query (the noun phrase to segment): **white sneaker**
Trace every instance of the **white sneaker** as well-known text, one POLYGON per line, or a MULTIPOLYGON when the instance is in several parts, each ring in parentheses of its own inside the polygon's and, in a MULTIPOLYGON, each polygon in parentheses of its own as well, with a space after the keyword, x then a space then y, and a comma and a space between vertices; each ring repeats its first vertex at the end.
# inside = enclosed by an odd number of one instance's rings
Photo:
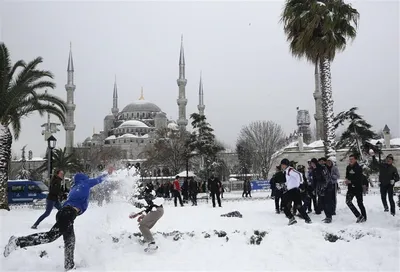
POLYGON ((145 250, 144 250, 145 252, 154 251, 158 249, 158 246, 154 243, 156 242, 150 242, 145 250))
POLYGON ((12 251, 16 250, 18 248, 17 241, 17 237, 13 236, 11 236, 8 243, 5 248, 4 253, 3 252, 4 257, 8 257, 12 251))

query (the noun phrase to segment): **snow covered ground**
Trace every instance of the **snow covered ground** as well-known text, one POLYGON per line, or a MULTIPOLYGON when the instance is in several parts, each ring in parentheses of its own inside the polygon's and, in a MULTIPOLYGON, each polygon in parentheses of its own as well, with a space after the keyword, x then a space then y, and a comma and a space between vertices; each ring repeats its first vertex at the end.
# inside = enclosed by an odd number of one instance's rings
MULTIPOLYGON (((91 204, 87 212, 75 220, 76 246, 75 259, 77 264, 81 266, 77 271, 133 271, 160 270, 169 271, 196 270, 219 271, 250 270, 269 271, 273 270, 310 271, 314 270, 335 271, 341 270, 350 271, 399 271, 400 243, 400 215, 393 217, 382 211, 379 195, 371 195, 364 198, 368 214, 368 222, 356 225, 354 217, 344 204, 344 196, 339 196, 338 213, 331 225, 322 224, 323 215, 312 214, 313 224, 307 225, 300 219, 297 225, 287 226, 288 221, 283 214, 277 215, 274 212, 273 200, 231 201, 224 203, 222 208, 212 208, 210 203, 201 202, 197 207, 188 206, 174 208, 169 201, 165 206, 165 215, 154 228, 155 236, 160 250, 151 254, 143 253, 143 247, 131 233, 138 232, 136 221, 128 218, 129 213, 138 209, 123 201, 118 201, 102 207, 91 204), (255 230, 266 231, 265 236, 259 245, 250 244, 249 241, 255 230), (219 215, 236 210, 240 211, 244 218, 226 218, 219 215), (184 233, 176 242, 174 236, 162 236, 161 232, 166 234, 177 230, 184 233), (330 242, 325 239, 327 233, 336 235, 341 238, 335 242, 330 242), (214 231, 225 231, 228 238, 215 236, 214 231), (211 237, 205 238, 207 232, 211 237)), ((61 237, 55 243, 15 251, 8 258, 0 257, 0 271, 63 271, 63 241, 61 237)), ((11 235, 26 235, 33 232, 30 227, 42 211, 28 208, 18 208, 10 212, 0 211, 1 226, 0 245, 2 250, 11 235)), ((56 211, 54 210, 51 216, 44 220, 37 231, 47 231, 54 224, 56 211)))

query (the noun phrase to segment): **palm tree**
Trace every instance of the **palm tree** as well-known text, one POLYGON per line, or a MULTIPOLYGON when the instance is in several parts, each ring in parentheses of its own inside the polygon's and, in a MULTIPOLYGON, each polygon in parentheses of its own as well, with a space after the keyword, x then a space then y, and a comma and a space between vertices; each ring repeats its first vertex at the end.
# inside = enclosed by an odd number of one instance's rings
MULTIPOLYGON (((80 172, 84 170, 84 168, 77 157, 76 157, 75 153, 68 154, 66 151, 66 148, 61 149, 60 147, 59 149, 55 149, 52 153, 52 165, 53 169, 57 169, 61 170, 66 173, 67 172, 72 173, 76 172, 80 172)), ((48 166, 47 155, 45 161, 37 170, 37 171, 42 172, 46 171, 48 166)))
POLYGON ((37 112, 42 116, 47 112, 58 117, 63 124, 65 120, 66 104, 59 98, 50 94, 38 93, 39 90, 45 88, 51 89, 55 88, 55 83, 47 79, 53 79, 52 72, 37 69, 37 66, 42 62, 42 58, 38 57, 26 64, 22 59, 12 65, 9 53, 5 43, 0 43, 0 142, 0 209, 5 209, 9 210, 7 196, 8 167, 11 157, 12 136, 10 128, 11 126, 15 140, 17 140, 21 131, 21 119, 33 113, 37 112))
POLYGON ((334 60, 336 53, 344 50, 349 39, 353 40, 356 36, 359 17, 358 11, 342 0, 287 0, 281 17, 281 21, 284 25, 284 31, 290 44, 291 53, 298 58, 304 57, 315 65, 319 63, 321 78, 321 86, 323 110, 324 136, 325 156, 335 156, 335 135, 333 103, 332 94, 330 64, 334 60))

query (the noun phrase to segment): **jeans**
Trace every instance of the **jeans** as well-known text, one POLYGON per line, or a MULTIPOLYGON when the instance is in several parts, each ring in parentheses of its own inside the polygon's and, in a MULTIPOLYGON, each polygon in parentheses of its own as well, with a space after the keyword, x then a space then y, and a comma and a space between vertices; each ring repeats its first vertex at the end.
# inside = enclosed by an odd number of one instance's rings
POLYGON ((360 216, 360 213, 364 216, 365 219, 367 219, 366 211, 363 202, 363 192, 361 191, 356 191, 348 190, 346 196, 346 204, 357 218, 360 216), (358 206, 360 210, 360 212, 359 212, 355 206, 353 205, 352 201, 354 197, 356 197, 358 206))
POLYGON ((55 201, 46 199, 46 209, 44 213, 40 216, 34 224, 34 226, 38 226, 44 219, 50 215, 54 207, 58 210, 62 209, 61 208, 61 204, 59 201, 55 201))
POLYGON ((74 265, 74 259, 75 239, 74 228, 73 226, 77 213, 75 209, 69 206, 63 208, 57 212, 55 225, 48 232, 31 234, 32 235, 17 238, 17 245, 21 248, 44 244, 53 242, 57 239, 62 235, 64 240, 64 256, 65 260, 64 265, 66 270, 72 269, 74 265))
POLYGON ((179 191, 175 190, 173 191, 174 197, 174 204, 176 208, 177 204, 177 200, 179 200, 180 205, 183 206, 183 202, 182 200, 181 193, 179 191))
POLYGON ((390 206, 390 212, 393 214, 395 214, 395 203, 393 197, 393 191, 394 185, 389 184, 387 185, 381 185, 380 188, 381 199, 384 207, 386 209, 388 209, 387 199, 386 196, 388 195, 390 206))

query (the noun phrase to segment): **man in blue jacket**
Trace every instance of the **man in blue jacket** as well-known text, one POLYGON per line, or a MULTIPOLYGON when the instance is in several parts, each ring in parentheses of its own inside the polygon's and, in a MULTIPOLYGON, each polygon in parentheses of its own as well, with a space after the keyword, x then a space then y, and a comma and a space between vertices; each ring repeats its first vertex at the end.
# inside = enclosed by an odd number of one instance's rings
MULTIPOLYGON (((90 179, 85 174, 77 173, 74 178, 74 184, 69 193, 67 201, 64 204, 61 210, 59 210, 56 216, 56 223, 48 232, 32 234, 24 237, 17 237, 11 236, 8 243, 5 248, 4 255, 6 258, 10 253, 18 248, 23 248, 52 242, 59 238, 62 234, 64 241, 64 256, 65 260, 64 267, 66 271, 73 269, 75 265, 74 262, 75 237, 73 224, 76 217, 83 214, 88 207, 90 194, 90 189, 96 185, 104 181, 107 176, 107 174, 104 174, 94 179, 90 179)), ((114 167, 109 167, 108 174, 110 174, 114 171, 114 167)))

